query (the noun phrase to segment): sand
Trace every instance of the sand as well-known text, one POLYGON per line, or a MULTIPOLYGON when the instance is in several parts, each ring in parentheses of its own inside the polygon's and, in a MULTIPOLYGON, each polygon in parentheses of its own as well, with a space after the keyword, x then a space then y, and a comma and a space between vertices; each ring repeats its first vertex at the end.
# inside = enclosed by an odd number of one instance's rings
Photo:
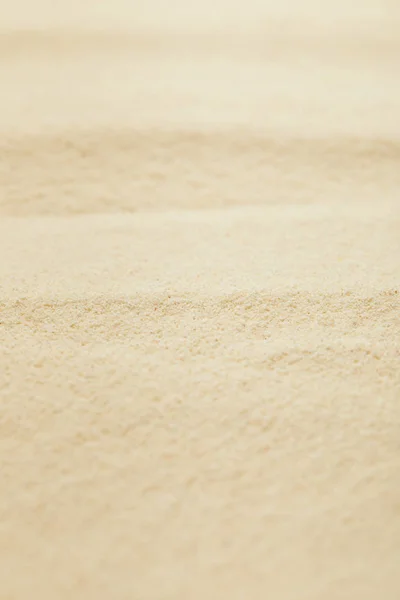
POLYGON ((0 10, 0 361, 0 600, 371 600, 400 598, 400 83, 400 9, 397 1, 237 0, 110 0, 104 1, 2 0, 0 10))

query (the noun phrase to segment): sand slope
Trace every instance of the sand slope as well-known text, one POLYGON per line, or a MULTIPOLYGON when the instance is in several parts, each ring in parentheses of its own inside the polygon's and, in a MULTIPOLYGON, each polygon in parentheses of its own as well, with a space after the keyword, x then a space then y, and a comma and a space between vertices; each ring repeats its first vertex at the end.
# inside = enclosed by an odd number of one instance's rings
POLYGON ((0 1, 1 110, 0 115, 0 556, 0 599, 155 600, 265 600, 397 600, 400 595, 400 292, 400 84, 400 13, 396 1, 330 2, 204 1, 129 0, 69 2, 15 0, 10 6, 0 1))

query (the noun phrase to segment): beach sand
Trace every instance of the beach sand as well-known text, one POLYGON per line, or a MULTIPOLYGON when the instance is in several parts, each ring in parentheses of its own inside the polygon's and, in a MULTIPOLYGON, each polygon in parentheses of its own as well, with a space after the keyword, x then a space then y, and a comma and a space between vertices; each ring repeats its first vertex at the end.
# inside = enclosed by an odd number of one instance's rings
POLYGON ((400 598, 400 82, 400 10, 396 1, 337 1, 129 0, 96 1, 0 0, 0 303, 0 600, 371 600, 400 598))

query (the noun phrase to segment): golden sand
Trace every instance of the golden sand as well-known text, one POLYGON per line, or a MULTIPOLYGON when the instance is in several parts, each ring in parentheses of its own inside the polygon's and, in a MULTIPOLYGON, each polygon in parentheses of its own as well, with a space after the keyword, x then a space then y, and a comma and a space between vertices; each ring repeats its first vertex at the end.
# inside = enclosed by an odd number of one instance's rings
POLYGON ((397 1, 238 0, 109 0, 105 1, 1 0, 0 13, 0 410, 0 600, 398 600, 400 593, 400 11, 397 1))

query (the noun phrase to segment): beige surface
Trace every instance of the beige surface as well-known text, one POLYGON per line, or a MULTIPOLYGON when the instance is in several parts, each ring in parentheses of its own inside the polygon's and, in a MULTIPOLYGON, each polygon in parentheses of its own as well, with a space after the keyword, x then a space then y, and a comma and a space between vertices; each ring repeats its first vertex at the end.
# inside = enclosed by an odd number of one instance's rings
POLYGON ((19 600, 397 600, 400 596, 400 197, 400 11, 396 1, 239 0, 108 0, 102 1, 0 0, 0 395, 0 600, 19 600))

